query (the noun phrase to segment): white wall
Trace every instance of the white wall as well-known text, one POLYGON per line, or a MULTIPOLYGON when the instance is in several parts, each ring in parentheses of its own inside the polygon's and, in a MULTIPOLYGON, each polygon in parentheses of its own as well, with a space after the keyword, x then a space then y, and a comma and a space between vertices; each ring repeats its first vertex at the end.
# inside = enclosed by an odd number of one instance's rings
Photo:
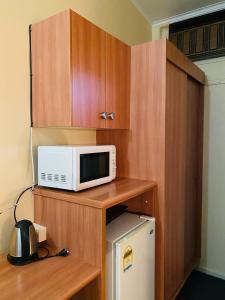
POLYGON ((152 40, 156 40, 162 38, 168 38, 169 36, 169 27, 168 25, 160 26, 162 27, 158 26, 154 26, 153 24, 152 29, 152 40))
POLYGON ((205 73, 207 77, 207 84, 205 88, 205 103, 204 136, 204 160, 203 183, 203 206, 202 215, 203 219, 202 228, 202 258, 200 268, 205 271, 225 278, 225 58, 217 58, 196 63, 205 73))

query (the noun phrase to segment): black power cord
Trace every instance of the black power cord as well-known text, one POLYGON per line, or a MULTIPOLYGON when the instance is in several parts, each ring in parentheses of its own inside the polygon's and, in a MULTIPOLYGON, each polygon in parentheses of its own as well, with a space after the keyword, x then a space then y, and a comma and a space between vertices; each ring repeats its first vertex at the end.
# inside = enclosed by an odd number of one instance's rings
POLYGON ((45 246, 40 246, 39 249, 43 249, 46 250, 47 254, 46 255, 42 257, 42 256, 37 258, 37 261, 44 260, 42 259, 57 257, 62 256, 60 257, 65 257, 69 255, 69 250, 65 248, 64 248, 60 251, 57 253, 53 255, 49 255, 49 251, 48 248, 44 247, 45 246))
MULTIPOLYGON (((65 248, 60 251, 57 253, 53 255, 49 255, 49 249, 43 246, 39 246, 39 249, 43 249, 45 250, 47 254, 45 256, 36 258, 34 261, 39 261, 45 259, 59 256, 64 257, 68 256, 69 254, 69 250, 65 248)), ((23 190, 18 197, 14 206, 14 216, 15 224, 17 224, 17 220, 16 213, 17 207, 21 198, 24 194, 26 192, 33 189, 36 185, 32 186, 31 186, 23 190)))
POLYGON ((33 120, 32 103, 33 102, 32 99, 33 86, 33 82, 32 78, 33 76, 32 65, 32 25, 29 25, 29 63, 30 79, 30 126, 33 127, 33 120))
POLYGON ((15 223, 17 223, 16 212, 18 204, 21 198, 26 191, 31 190, 35 187, 33 186, 31 186, 22 191, 18 197, 14 206, 14 217, 15 223))

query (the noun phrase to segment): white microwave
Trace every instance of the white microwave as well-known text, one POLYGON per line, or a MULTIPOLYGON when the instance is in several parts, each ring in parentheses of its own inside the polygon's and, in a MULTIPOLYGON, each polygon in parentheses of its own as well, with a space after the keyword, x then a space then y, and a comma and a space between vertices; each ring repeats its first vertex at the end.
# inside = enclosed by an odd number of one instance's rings
POLYGON ((38 185, 48 187, 77 191, 103 184, 112 181, 116 176, 116 148, 112 145, 107 145, 103 146, 38 146, 38 185))

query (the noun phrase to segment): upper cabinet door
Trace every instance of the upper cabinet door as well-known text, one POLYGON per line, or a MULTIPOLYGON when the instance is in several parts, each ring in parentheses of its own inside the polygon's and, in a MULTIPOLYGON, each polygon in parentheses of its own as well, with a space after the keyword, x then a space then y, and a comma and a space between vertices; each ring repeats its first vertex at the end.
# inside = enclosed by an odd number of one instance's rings
POLYGON ((61 126, 71 126, 71 90, 70 57, 70 12, 66 11, 36 24, 32 25, 32 60, 33 82, 32 86, 33 90, 32 97, 32 108, 33 126, 36 127, 61 126))
POLYGON ((106 123, 104 118, 101 114, 105 111, 105 99, 106 95, 105 86, 105 74, 106 70, 105 59, 105 45, 106 33, 102 30, 77 14, 71 11, 71 61, 72 83, 72 126, 96 128, 104 128, 106 123))
POLYGON ((106 126, 108 128, 128 129, 130 120, 130 61, 131 51, 130 47, 120 41, 112 36, 106 33, 106 109, 108 116, 106 126))
POLYGON ((118 129, 129 128, 129 98, 130 76, 130 47, 111 36, 84 18, 72 11, 68 10, 47 19, 36 24, 32 25, 32 44, 33 92, 32 109, 33 123, 34 127, 62 127, 103 128, 114 128, 118 129))

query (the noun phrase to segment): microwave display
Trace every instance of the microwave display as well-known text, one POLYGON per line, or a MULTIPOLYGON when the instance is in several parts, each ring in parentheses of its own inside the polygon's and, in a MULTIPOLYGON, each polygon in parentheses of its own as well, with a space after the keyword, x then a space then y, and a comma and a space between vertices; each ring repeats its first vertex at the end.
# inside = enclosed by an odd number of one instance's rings
POLYGON ((80 157, 80 183, 82 183, 102 178, 109 176, 109 171, 110 173, 109 166, 109 152, 102 152, 98 153, 93 153, 81 154, 80 157))

